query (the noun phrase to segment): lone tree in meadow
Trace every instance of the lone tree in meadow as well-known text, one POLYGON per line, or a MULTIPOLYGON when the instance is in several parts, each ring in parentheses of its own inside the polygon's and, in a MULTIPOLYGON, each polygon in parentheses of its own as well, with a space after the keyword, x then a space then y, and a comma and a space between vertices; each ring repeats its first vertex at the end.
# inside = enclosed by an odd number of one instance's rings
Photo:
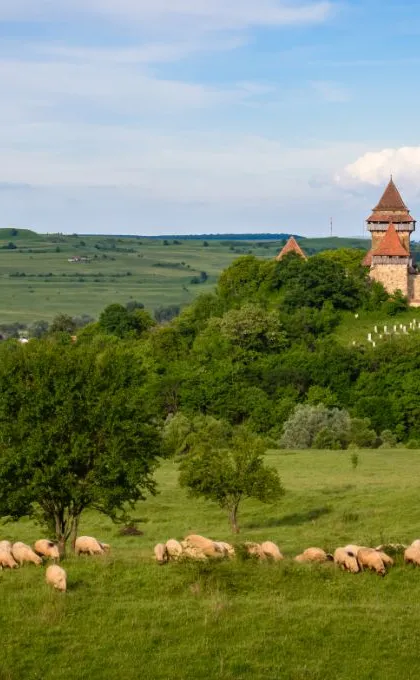
POLYGON ((28 515, 39 521, 58 542, 62 554, 69 538, 75 540, 81 515, 88 508, 102 512, 114 520, 125 517, 128 508, 156 489, 152 474, 160 453, 160 439, 147 394, 146 372, 138 358, 129 349, 114 346, 100 352, 86 345, 67 345, 50 341, 32 341, 27 346, 5 343, 0 349, 0 517, 16 520, 28 515))
POLYGON ((265 503, 273 502, 282 496, 284 492, 277 471, 264 465, 265 441, 243 427, 231 428, 227 426, 216 428, 203 421, 203 429, 197 429, 193 436, 190 432, 188 451, 182 459, 180 466, 180 484, 188 489, 191 496, 203 497, 216 503, 228 513, 229 520, 233 533, 239 533, 238 514, 240 503, 247 498, 253 498, 265 503))

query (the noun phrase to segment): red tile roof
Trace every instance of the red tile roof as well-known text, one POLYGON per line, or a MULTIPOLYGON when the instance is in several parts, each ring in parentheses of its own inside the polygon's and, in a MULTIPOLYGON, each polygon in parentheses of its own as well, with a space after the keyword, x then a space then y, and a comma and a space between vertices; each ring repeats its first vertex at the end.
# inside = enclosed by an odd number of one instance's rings
POLYGON ((362 261, 362 266, 368 266, 370 267, 372 263, 372 250, 370 250, 366 255, 362 261))
POLYGON ((291 236, 276 258, 276 260, 280 260, 286 255, 293 252, 298 255, 304 259, 308 259, 306 255, 297 242, 293 236, 291 236))
POLYGON ((401 196, 391 177, 391 178, 379 202, 373 210, 403 210, 408 211, 407 207, 403 201, 401 196))
POLYGON ((414 223, 415 221, 407 210, 404 214, 399 214, 387 212, 378 211, 373 213, 367 220, 368 223, 374 222, 375 223, 393 223, 391 222, 400 223, 414 223))
POLYGON ((385 235, 376 249, 372 252, 372 256, 387 256, 391 257, 395 256, 402 257, 408 257, 409 254, 402 244, 399 238, 394 225, 390 223, 385 235))

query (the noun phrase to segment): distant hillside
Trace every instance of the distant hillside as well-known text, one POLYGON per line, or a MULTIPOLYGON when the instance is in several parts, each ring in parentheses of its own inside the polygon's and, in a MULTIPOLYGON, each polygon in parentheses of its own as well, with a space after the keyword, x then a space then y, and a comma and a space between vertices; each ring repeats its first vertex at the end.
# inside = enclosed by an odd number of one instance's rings
POLYGON ((365 250, 369 250, 371 246, 371 239, 353 238, 329 237, 323 238, 298 238, 302 247, 308 255, 325 250, 334 250, 342 248, 355 248, 365 250))
POLYGON ((0 228, 0 241, 13 241, 26 240, 24 241, 33 240, 39 240, 43 238, 43 235, 38 234, 33 231, 28 229, 12 228, 0 228))

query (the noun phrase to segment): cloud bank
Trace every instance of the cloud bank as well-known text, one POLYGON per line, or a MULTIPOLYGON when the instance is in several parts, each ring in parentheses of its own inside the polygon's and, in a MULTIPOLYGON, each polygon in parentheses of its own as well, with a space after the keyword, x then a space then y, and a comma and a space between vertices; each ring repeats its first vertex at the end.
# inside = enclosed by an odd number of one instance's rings
POLYGON ((420 188, 420 146, 406 146, 398 148, 387 148, 380 151, 366 152, 355 161, 345 166, 342 172, 336 175, 335 180, 338 185, 345 187, 351 187, 360 184, 365 184, 375 186, 381 186, 389 180, 391 174, 397 182, 407 185, 410 191, 420 188))

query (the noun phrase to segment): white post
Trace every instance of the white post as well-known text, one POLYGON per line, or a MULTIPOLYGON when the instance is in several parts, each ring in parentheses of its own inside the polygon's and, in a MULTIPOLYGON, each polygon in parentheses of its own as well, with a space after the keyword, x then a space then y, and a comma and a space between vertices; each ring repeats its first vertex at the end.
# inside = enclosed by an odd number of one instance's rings
POLYGON ((369 332, 367 338, 369 342, 372 342, 372 334, 370 333, 369 332))

